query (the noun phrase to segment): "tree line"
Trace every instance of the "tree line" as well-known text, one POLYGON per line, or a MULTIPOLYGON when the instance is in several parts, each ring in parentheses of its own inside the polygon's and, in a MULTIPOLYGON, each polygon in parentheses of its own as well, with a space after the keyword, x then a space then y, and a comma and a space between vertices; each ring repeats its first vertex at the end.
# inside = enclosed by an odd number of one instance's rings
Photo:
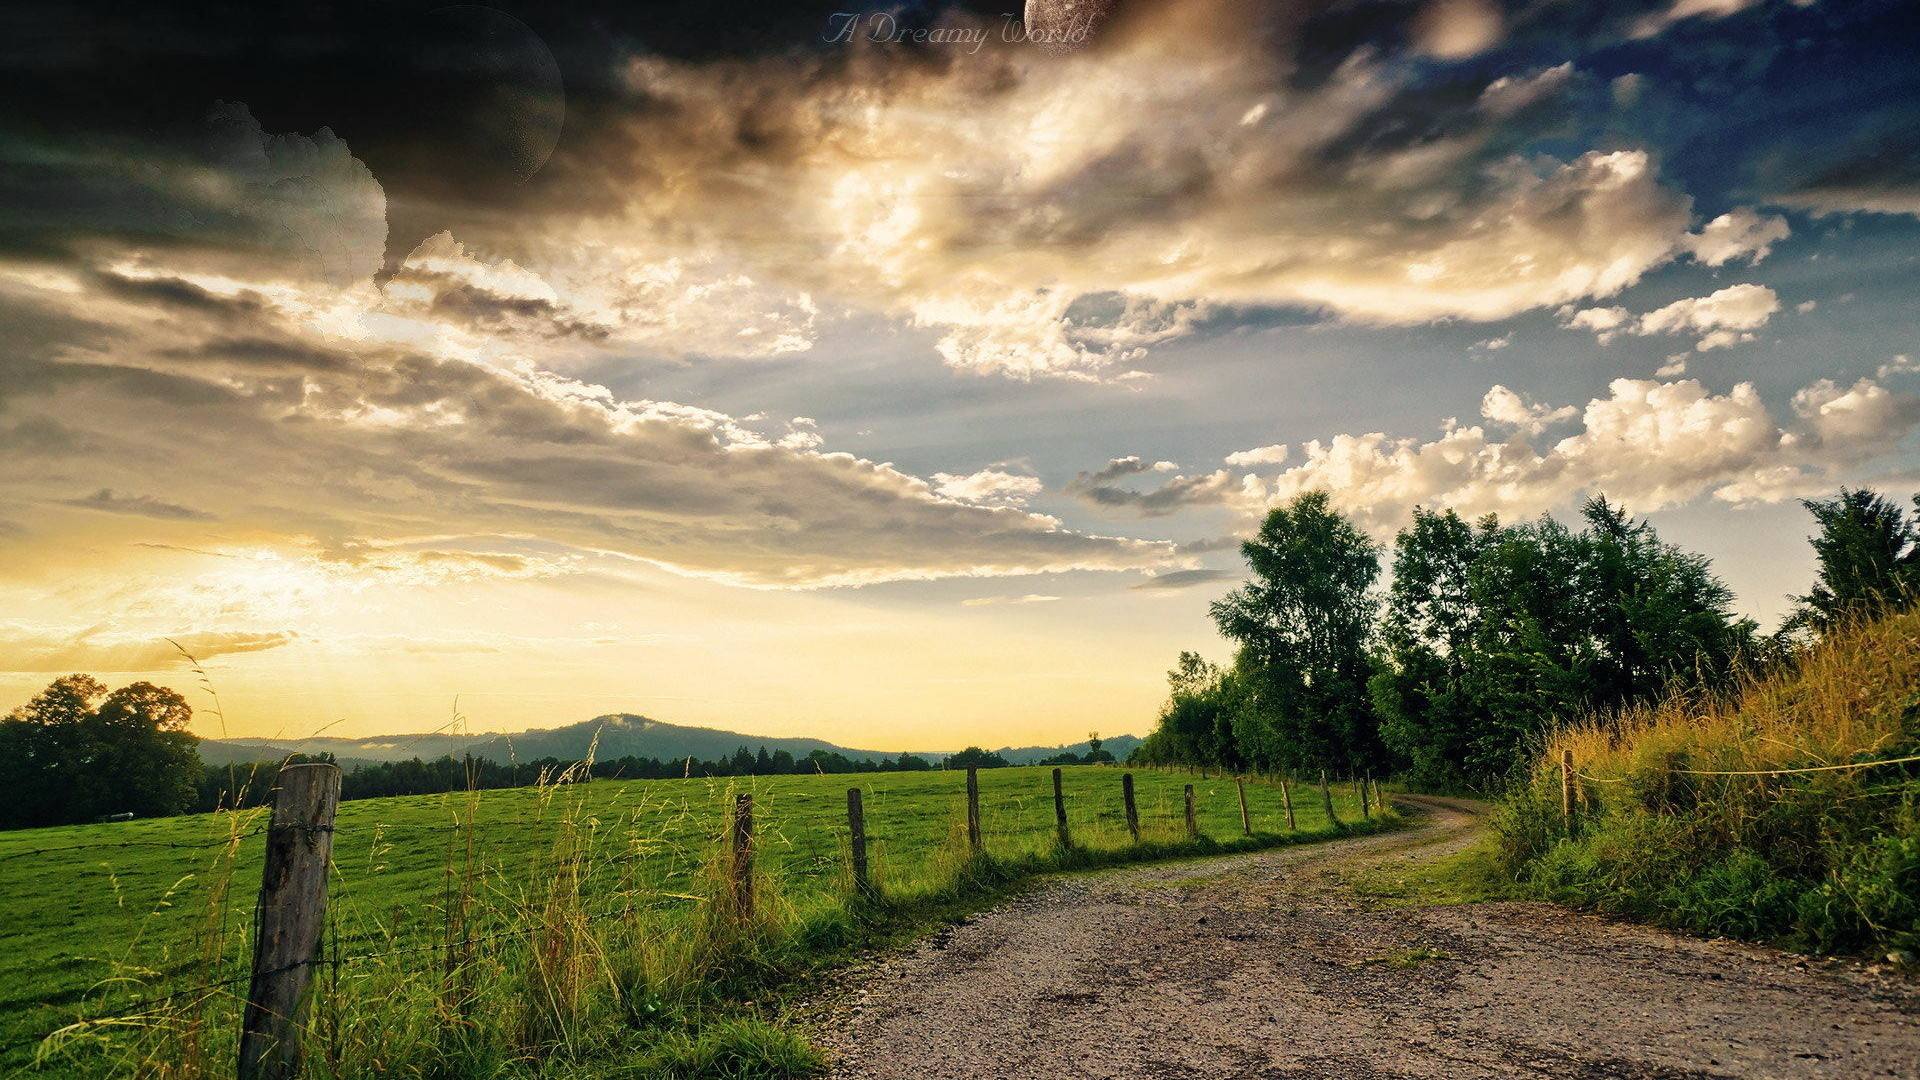
MULTIPOLYGON (((322 754, 209 767, 198 757, 198 738, 188 731, 193 709, 178 692, 143 681, 113 690, 90 675, 64 676, 0 720, 0 829, 82 823, 121 817, 153 817, 261 804, 269 799, 280 766, 288 760, 333 762, 333 754, 322 754)), ((820 748, 800 758, 787 751, 742 746, 729 756, 712 760, 629 756, 584 763, 551 757, 517 763, 470 757, 357 764, 341 778, 343 800, 529 786, 566 774, 575 779, 650 779, 890 772, 1010 765, 1003 756, 974 746, 937 760, 907 753, 888 758, 853 757, 820 748)), ((1089 754, 1055 754, 1041 764, 1077 764, 1113 760, 1094 736, 1089 754)))
POLYGON ((1508 525, 1491 515, 1469 522, 1455 512, 1418 509, 1386 550, 1335 509, 1327 492, 1309 492, 1272 511, 1242 548, 1252 577, 1210 608, 1221 634, 1237 646, 1233 663, 1222 669, 1187 651, 1169 674, 1170 693, 1155 730, 1134 754, 1143 763, 1304 772, 1403 774, 1418 784, 1444 789, 1488 789, 1503 781, 1558 719, 1605 712, 1667 693, 1720 691, 1754 667, 1787 662, 1806 641, 1839 623, 1905 604, 1920 581, 1920 496, 1913 515, 1871 491, 1844 489, 1833 498, 1804 501, 1814 518, 1818 579, 1775 635, 1731 611, 1732 594, 1704 557, 1663 541, 1651 525, 1599 496, 1583 504, 1576 528, 1550 516, 1508 525), (1391 558, 1391 584, 1380 590, 1383 557, 1391 558))

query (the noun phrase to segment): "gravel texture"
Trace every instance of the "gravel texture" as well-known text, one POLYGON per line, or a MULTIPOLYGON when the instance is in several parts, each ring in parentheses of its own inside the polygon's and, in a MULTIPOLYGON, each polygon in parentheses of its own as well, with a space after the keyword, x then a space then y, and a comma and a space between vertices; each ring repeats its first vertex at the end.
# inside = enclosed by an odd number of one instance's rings
POLYGON ((1821 962, 1729 942, 1696 940, 1526 902, 1397 909, 1364 902, 1346 883, 1354 872, 1457 851, 1479 832, 1478 808, 1469 802, 1401 797, 1418 822, 1400 833, 1232 857, 1058 878, 897 954, 854 967, 812 1007, 814 1035, 843 1078, 999 1078, 1920 1077, 1920 993, 1909 983, 1855 963, 1821 962))

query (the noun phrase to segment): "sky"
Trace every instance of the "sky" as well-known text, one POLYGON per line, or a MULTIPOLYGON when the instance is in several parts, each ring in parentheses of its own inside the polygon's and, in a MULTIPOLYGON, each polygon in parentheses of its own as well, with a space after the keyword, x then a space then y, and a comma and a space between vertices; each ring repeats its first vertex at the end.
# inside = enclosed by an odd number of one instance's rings
POLYGON ((203 736, 361 735, 555 726, 613 711, 882 750, 1060 742, 1149 728, 1180 649, 1227 657, 1206 609, 1244 574, 1236 545, 1274 504, 1319 488, 1386 546, 1417 505, 1516 519, 1569 512, 1602 491, 1713 562, 1745 611, 1771 626, 1811 577, 1804 498, 1865 484, 1905 499, 1915 489, 1920 398, 1920 26, 1893 0, 1444 0, 1005 3, 337 4, 281 13, 241 3, 156 3, 109 12, 27 0, 0 17, 0 508, 0 710, 72 670, 181 688, 203 736))

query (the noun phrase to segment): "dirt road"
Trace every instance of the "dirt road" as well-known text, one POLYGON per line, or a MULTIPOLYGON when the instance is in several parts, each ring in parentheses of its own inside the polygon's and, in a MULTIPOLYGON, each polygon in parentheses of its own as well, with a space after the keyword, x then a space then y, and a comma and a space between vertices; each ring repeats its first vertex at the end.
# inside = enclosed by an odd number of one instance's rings
POLYGON ((1826 964, 1736 944, 1694 940, 1527 903, 1384 909, 1359 899, 1346 882, 1357 871, 1445 854, 1470 842, 1480 825, 1474 805, 1425 798, 1401 802, 1421 819, 1410 830, 1352 841, 1058 879, 898 955, 855 969, 826 1003, 816 1033, 844 1078, 1460 1078, 1920 1077, 1920 992, 1854 964, 1826 964))

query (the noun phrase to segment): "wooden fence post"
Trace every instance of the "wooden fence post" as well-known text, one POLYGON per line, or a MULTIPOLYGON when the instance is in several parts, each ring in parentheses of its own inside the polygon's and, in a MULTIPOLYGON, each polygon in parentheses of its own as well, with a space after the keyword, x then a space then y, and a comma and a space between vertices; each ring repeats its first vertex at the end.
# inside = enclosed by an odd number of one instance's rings
POLYGON ((1283 771, 1280 777, 1280 784, 1287 827, 1290 832, 1296 831, 1296 825, 1294 811, 1291 802, 1289 776, 1283 771))
POLYGON ((1197 822, 1194 786, 1188 783, 1185 787, 1184 795, 1186 827, 1188 839, 1193 840, 1199 838, 1199 830, 1197 822))
POLYGON ((1335 813, 1326 771, 1323 768, 1320 772, 1320 785, 1322 790, 1325 813, 1331 825, 1335 828, 1340 828, 1341 824, 1335 813))
POLYGON ((1140 840, 1140 832, 1135 795, 1134 780, 1131 771, 1123 774, 1122 782, 1125 819, 1133 842, 1137 844, 1140 840))
POLYGON ((847 791, 847 804, 852 870, 856 892, 860 896, 869 895, 872 891, 869 877, 862 793, 860 788, 854 787, 847 791))
POLYGON ((340 769, 331 763, 285 765, 278 774, 277 791, 267 835, 265 861, 257 909, 252 975, 240 1039, 238 1071, 239 1080, 291 1080, 299 1073, 301 1054, 300 1022, 311 965, 317 959, 325 921, 330 854, 341 781, 340 769))
POLYGON ((983 844, 980 816, 978 778, 978 767, 968 766, 966 776, 967 810, 967 823, 969 846, 974 853, 981 851, 983 844))
POLYGON ((736 797, 731 829, 731 886, 735 921, 743 926, 752 921, 754 905, 753 880, 753 796, 749 793, 738 793, 736 797))
POLYGON ((1071 847, 1070 835, 1063 790, 1063 773, 1061 768, 1055 767, 1052 772, 1053 797, 1057 831, 1059 843, 1062 848, 1071 847))
POLYGON ((1239 806, 1243 827, 1243 834, 1247 836, 1253 836, 1247 802, 1244 777, 1236 777, 1236 784, 1238 792, 1239 806))
POLYGON ((1570 748, 1563 748, 1561 763, 1561 775, 1563 822, 1569 830, 1572 826, 1573 808, 1573 754, 1570 748))
POLYGON ((1359 784, 1360 801, 1363 818, 1369 818, 1373 815, 1370 800, 1371 776, 1369 772, 1361 780, 1359 784))

